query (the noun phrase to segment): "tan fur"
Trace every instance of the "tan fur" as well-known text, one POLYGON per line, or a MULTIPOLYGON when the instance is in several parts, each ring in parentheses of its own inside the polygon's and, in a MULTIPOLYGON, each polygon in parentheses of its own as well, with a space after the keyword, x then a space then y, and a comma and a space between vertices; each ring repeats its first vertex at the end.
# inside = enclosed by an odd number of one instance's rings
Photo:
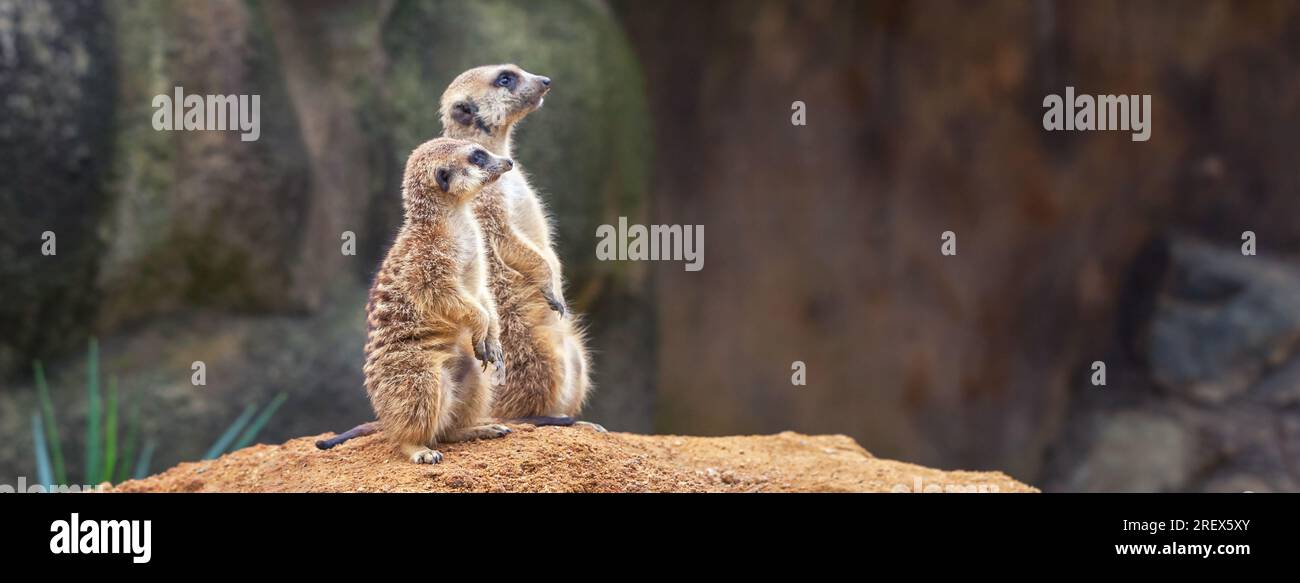
POLYGON ((409 156, 403 181, 405 220, 376 277, 367 306, 368 334, 364 372, 367 391, 384 434, 398 445, 403 454, 416 463, 436 463, 443 456, 432 448, 439 442, 501 436, 509 431, 502 426, 482 424, 491 407, 490 379, 475 359, 500 366, 501 357, 495 304, 488 289, 482 236, 471 209, 473 198, 512 166, 510 161, 482 151, 481 147, 465 141, 440 138, 421 145, 409 156), (446 180, 446 189, 439 182, 440 173, 446 180))
MULTIPOLYGON (((574 318, 565 316, 561 266, 552 244, 551 224, 542 203, 518 166, 486 189, 475 202, 475 213, 485 235, 490 287, 500 314, 501 339, 509 367, 504 386, 498 389, 491 413, 500 418, 539 416, 577 416, 590 390, 589 362, 582 332, 574 318)), ((502 156, 511 156, 511 137, 517 123, 540 106, 549 88, 549 80, 512 65, 491 65, 469 70, 457 77, 442 96, 441 110, 445 136, 470 140, 502 156), (505 72, 515 75, 515 85, 501 88, 496 82, 505 72)))

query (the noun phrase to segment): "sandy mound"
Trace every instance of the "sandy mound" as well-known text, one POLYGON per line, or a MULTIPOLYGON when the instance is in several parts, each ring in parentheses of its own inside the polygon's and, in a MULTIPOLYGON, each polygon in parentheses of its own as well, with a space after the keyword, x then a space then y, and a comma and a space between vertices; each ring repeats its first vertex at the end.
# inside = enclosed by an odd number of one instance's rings
POLYGON ((129 492, 834 492, 949 491, 1032 492, 1036 490, 997 472, 948 472, 875 458, 847 436, 807 436, 791 432, 765 436, 717 437, 651 436, 620 433, 598 433, 589 429, 511 425, 514 432, 506 438, 441 446, 444 460, 438 465, 415 465, 402 459, 380 434, 359 438, 328 451, 317 450, 313 443, 322 436, 299 438, 277 446, 255 445, 209 461, 181 464, 156 476, 122 483, 112 491, 129 492))

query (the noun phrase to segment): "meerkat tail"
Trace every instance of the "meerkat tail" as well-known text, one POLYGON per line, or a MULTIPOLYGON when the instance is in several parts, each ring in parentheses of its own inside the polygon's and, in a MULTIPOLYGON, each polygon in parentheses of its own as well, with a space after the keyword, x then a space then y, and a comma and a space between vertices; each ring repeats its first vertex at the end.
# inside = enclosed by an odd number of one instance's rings
POLYGON ((372 421, 357 426, 343 433, 331 438, 317 441, 315 444, 318 449, 325 450, 330 449, 351 439, 371 434, 377 432, 379 428, 377 421, 372 421))
POLYGON ((569 416, 526 416, 528 417, 511 418, 501 420, 506 423, 527 424, 538 426, 572 426, 577 422, 576 418, 569 416))
POLYGON ((583 427, 601 433, 606 433, 609 431, 601 425, 596 423, 578 420, 574 417, 570 416, 528 416, 528 417, 501 419, 501 423, 529 424, 540 427, 545 426, 578 427, 583 427))

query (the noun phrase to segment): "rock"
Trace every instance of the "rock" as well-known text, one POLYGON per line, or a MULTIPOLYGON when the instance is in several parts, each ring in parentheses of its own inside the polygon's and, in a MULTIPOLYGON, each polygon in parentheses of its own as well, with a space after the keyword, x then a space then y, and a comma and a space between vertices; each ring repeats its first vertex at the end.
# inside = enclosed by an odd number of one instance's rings
POLYGON ((29 370, 32 358, 46 359, 79 348, 88 334, 114 330, 124 323, 179 310, 209 307, 249 310, 301 310, 320 294, 320 281, 301 281, 301 223, 311 204, 305 154, 264 23, 240 0, 165 2, 153 0, 114 3, 5 0, 0 6, 0 29, 17 32, 0 46, 0 87, 8 100, 0 131, 0 163, 11 172, 0 189, 0 298, 0 327, 8 331, 0 342, 0 376, 29 370), (261 134, 257 142, 241 142, 237 132, 153 130, 153 96, 172 93, 177 85, 188 94, 259 94, 261 134), (57 235, 57 256, 44 258, 39 251, 45 229, 57 235))
POLYGON ((272 34, 259 12, 240 0, 170 2, 147 0, 109 4, 119 70, 116 86, 105 86, 89 99, 110 99, 114 104, 113 178, 106 185, 113 209, 102 229, 109 242, 98 282, 104 296, 99 311, 100 329, 113 330, 122 323, 160 314, 205 307, 254 311, 300 311, 318 304, 325 281, 311 277, 312 261, 303 261, 307 215, 312 205, 306 152, 272 43, 272 34), (172 93, 178 85, 186 94, 260 95, 260 138, 246 143, 235 131, 156 131, 153 127, 153 96, 172 93))
POLYGON ((1279 407, 1291 407, 1300 403, 1300 358, 1292 358, 1289 362, 1271 371, 1263 377, 1253 390, 1254 393, 1267 402, 1279 407))
POLYGON ((98 299, 95 287, 99 255, 107 243, 97 228, 108 211, 105 182, 113 159, 114 66, 111 29, 103 3, 92 0, 49 1, 35 0, 0 0, 0 137, 0 251, 0 384, 16 370, 30 371, 32 359, 77 347, 92 328, 94 310, 98 299), (56 255, 44 256, 41 250, 46 230, 55 234, 56 255))
POLYGON ((1063 489, 1069 491, 1112 492, 1148 492, 1179 491, 1184 488, 1198 461, 1194 440, 1179 421, 1172 418, 1136 411, 1121 411, 1093 419, 1095 435, 1087 454, 1079 463, 1070 469, 1071 477, 1063 489))
POLYGON ((1034 488, 996 472, 947 472, 910 464, 874 458, 854 442, 842 436, 805 436, 789 433, 765 436, 717 437, 652 436, 623 433, 597 433, 566 428, 519 425, 505 438, 439 446, 446 457, 434 467, 405 463, 381 434, 362 437, 326 452, 314 448, 314 441, 323 436, 295 439, 281 445, 260 445, 229 453, 215 462, 185 463, 149 478, 125 482, 112 490, 119 492, 358 492, 363 491, 438 492, 911 492, 913 484, 926 484, 929 492, 1037 492, 1034 488), (843 459, 828 459, 821 450, 828 446, 857 454, 843 459), (194 483, 188 468, 210 464, 201 484, 194 483), (733 452, 742 447, 752 454, 742 457, 733 452))
POLYGON ((1204 403, 1221 403, 1244 393, 1264 372, 1292 354, 1300 335, 1300 273, 1290 266, 1258 257, 1241 255, 1238 251, 1219 249, 1203 243, 1182 239, 1172 242, 1170 267, 1149 328, 1148 356, 1152 377, 1162 386, 1204 403))
POLYGON ((1212 477, 1200 491, 1211 493, 1242 493, 1246 492, 1257 493, 1269 493, 1279 491, 1265 479, 1257 476, 1244 473, 1223 475, 1212 477))

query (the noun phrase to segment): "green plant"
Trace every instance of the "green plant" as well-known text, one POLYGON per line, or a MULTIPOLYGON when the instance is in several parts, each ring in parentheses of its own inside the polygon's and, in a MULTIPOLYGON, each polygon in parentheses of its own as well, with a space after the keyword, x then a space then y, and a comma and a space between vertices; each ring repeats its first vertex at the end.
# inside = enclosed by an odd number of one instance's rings
MULTIPOLYGON (((128 480, 129 467, 127 462, 136 456, 135 449, 139 446, 140 440, 139 432, 140 426, 140 405, 138 400, 133 402, 127 422, 127 431, 125 440, 123 444, 122 457, 112 481, 116 483, 128 480)), ((137 467, 141 461, 145 462, 145 475, 147 475, 148 458, 142 456, 137 461, 137 467)), ((152 447, 147 447, 150 458, 152 454, 152 447)), ((131 473, 131 477, 143 477, 143 475, 137 476, 131 473)))
POLYGON ((88 416, 85 443, 86 448, 85 463, 85 480, 89 481, 100 476, 101 457, 104 452, 101 448, 101 408, 99 378, 99 358, 97 341, 92 338, 88 350, 87 379, 88 416))
POLYGON ((42 419, 39 414, 34 412, 32 415, 33 439, 35 444, 37 456, 37 474, 39 483, 46 485, 54 484, 49 456, 46 447, 45 436, 42 419))
MULTIPOLYGON (((90 339, 87 360, 87 427, 85 437, 85 463, 82 484, 120 483, 130 477, 137 479, 147 477, 157 442, 147 438, 141 443, 140 403, 135 399, 128 406, 124 439, 120 439, 123 402, 119 395, 118 384, 116 377, 109 379, 106 396, 101 392, 99 348, 96 340, 90 339)), ((38 410, 32 412, 31 419, 38 480, 45 486, 69 484, 58 426, 55 419, 52 399, 42 363, 36 360, 33 364, 39 404, 38 410)), ((211 459, 230 451, 248 446, 253 442, 288 397, 281 392, 259 412, 255 405, 250 405, 227 428, 205 453, 202 459, 211 459)))
POLYGON ((249 405, 241 414, 212 445, 204 455, 202 459, 214 459, 225 453, 245 447, 250 445, 287 398, 284 393, 280 393, 254 418, 257 408, 253 405, 249 405))
MULTIPOLYGON (((119 441, 119 416, 121 405, 116 377, 108 382, 106 403, 100 387, 100 362, 97 340, 90 339, 87 360, 87 427, 85 439, 85 463, 81 483, 88 484, 121 481, 125 478, 130 460, 138 441, 140 421, 138 403, 132 409, 133 413, 127 423, 127 436, 125 441, 119 441)), ((55 418, 52 400, 43 365, 37 360, 33 365, 40 410, 32 414, 33 433, 38 478, 43 485, 66 485, 70 483, 63 456, 62 441, 55 418)), ((136 462, 137 468, 142 461, 147 466, 147 459, 143 457, 136 462)))
POLYGON ((133 479, 141 479, 149 476, 149 466, 157 443, 152 440, 147 440, 136 464, 133 475, 133 479))
POLYGON ((51 453, 53 454, 53 477, 59 484, 67 484, 67 476, 65 471, 60 440, 53 414, 53 408, 43 368, 38 360, 34 364, 35 382, 36 382, 42 417, 36 418, 43 420, 44 440, 37 441, 38 460, 44 459, 48 467, 51 453), (49 451, 45 450, 48 443, 49 451))

